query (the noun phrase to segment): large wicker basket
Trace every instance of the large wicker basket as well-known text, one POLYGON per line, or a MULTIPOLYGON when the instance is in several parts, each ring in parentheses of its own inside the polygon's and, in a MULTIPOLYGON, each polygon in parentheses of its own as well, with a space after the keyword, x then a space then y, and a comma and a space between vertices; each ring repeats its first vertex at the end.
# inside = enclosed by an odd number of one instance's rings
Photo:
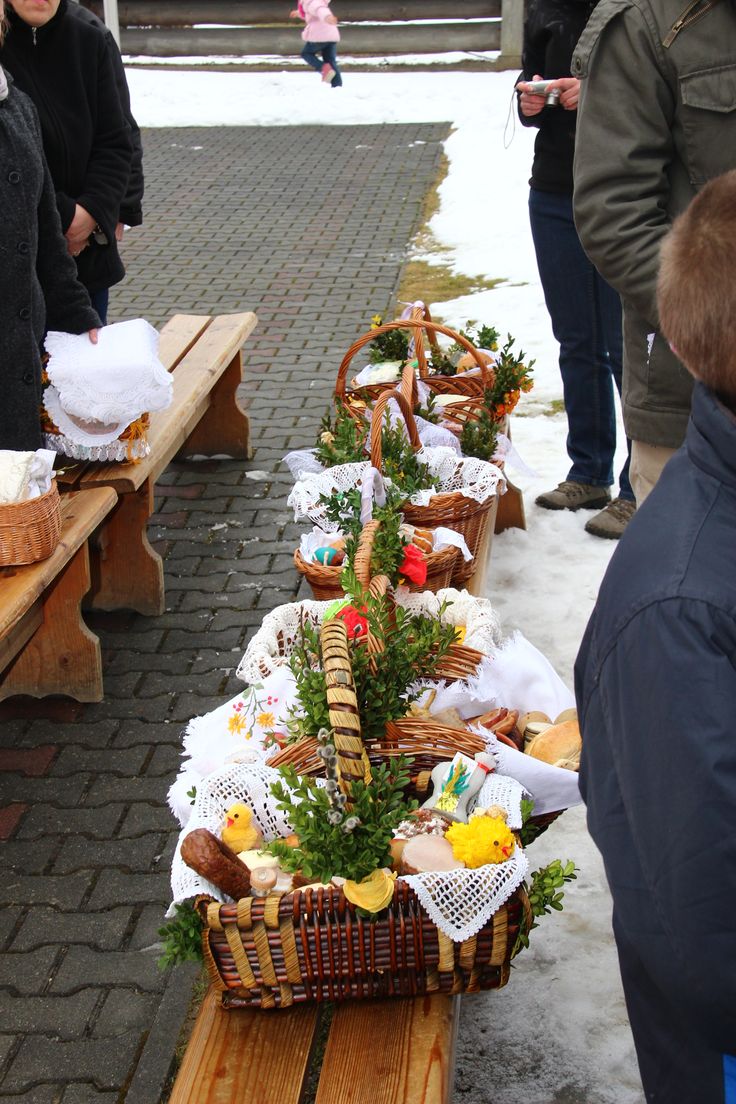
POLYGON ((0 566, 18 566, 37 562, 49 557, 59 543, 61 528, 60 500, 55 478, 48 492, 38 497, 21 502, 0 505, 0 566))
MULTIPOLYGON (((329 600, 343 597, 344 592, 341 583, 342 566, 333 566, 305 560, 298 547, 294 554, 294 562, 298 572, 305 576, 316 600, 329 600)), ((450 547, 428 553, 426 557, 427 577, 423 584, 408 583, 410 590, 417 592, 428 590, 434 593, 443 588, 450 586, 459 553, 457 548, 450 547)), ((379 522, 371 521, 366 524, 361 532, 354 567, 359 582, 365 587, 369 584, 371 572, 370 563, 373 541, 379 522)))
MULTIPOLYGON (((261 899, 245 898, 231 905, 203 899, 198 903, 206 926, 203 935, 204 958, 215 985, 224 992, 223 1007, 281 1008, 304 1002, 478 991, 504 986, 509 979, 511 958, 520 929, 530 924, 529 902, 523 886, 518 887, 475 936, 456 944, 431 921, 406 882, 397 881, 390 904, 372 923, 361 918, 339 888, 310 889, 261 899)), ((340 783, 349 803, 354 781, 365 777, 366 752, 361 740, 358 704, 353 683, 345 626, 337 619, 324 624, 321 634, 331 724, 340 767, 340 783)))
MULTIPOLYGON (((460 533, 464 538, 473 559, 467 562, 458 555, 452 577, 452 586, 464 585, 477 570, 476 555, 482 547, 493 509, 497 506, 497 495, 491 496, 481 503, 456 491, 434 494, 431 503, 425 506, 419 506, 406 502, 401 508, 407 523, 430 529, 440 526, 446 526, 460 533)), ((395 391, 391 393, 384 393, 376 402, 371 423, 370 441, 371 451, 371 463, 380 471, 382 466, 381 435, 383 413, 390 399, 396 399, 404 417, 410 441, 416 452, 420 450, 421 444, 412 412, 403 395, 395 391)))

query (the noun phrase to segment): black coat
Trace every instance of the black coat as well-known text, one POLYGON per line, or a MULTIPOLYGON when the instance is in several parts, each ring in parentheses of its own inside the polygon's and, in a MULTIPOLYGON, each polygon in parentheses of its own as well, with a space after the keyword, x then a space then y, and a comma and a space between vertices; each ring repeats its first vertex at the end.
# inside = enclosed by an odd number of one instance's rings
MULTIPOLYGON (((531 80, 536 73, 546 80, 570 76, 573 51, 597 0, 530 0, 524 26, 521 80, 531 80)), ((577 113, 556 106, 546 106, 541 113, 527 118, 518 110, 522 125, 538 128, 530 183, 536 190, 571 195, 573 191, 573 162, 577 113)))
POLYGON ((736 568, 736 416, 699 382, 695 387, 685 443, 668 464, 653 491, 630 523, 608 567, 576 664, 576 692, 583 739, 580 779, 591 834, 602 853, 613 898, 616 923, 664 999, 695 1035, 716 1053, 736 1054, 736 568))
POLYGON ((11 85, 7 99, 0 101, 0 332, 0 368, 3 396, 0 406, 0 448, 30 450, 42 446, 39 416, 41 393, 40 345, 46 328, 80 333, 100 325, 84 287, 80 284, 61 229, 51 178, 43 154, 38 117, 31 101, 11 85))
POLYGON ((124 270, 115 239, 115 230, 126 195, 133 161, 133 143, 120 98, 114 61, 115 45, 99 21, 90 21, 75 4, 62 0, 54 17, 41 28, 30 28, 10 7, 6 8, 10 27, 0 54, 2 65, 12 74, 18 86, 31 97, 39 113, 46 156, 55 188, 62 227, 65 233, 73 218, 77 202, 93 216, 106 240, 104 245, 93 239, 76 260, 80 279, 91 292, 110 287, 124 277, 124 270))

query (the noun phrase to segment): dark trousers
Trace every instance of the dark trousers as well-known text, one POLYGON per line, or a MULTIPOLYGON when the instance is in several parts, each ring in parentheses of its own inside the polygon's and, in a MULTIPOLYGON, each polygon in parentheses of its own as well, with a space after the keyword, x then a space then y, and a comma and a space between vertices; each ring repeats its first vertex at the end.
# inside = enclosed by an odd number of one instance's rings
POLYGON ((330 83, 333 88, 341 86, 342 82, 341 74, 337 63, 335 42, 306 42, 301 52, 302 59, 316 71, 321 72, 322 68, 325 63, 330 65, 335 74, 330 83), (321 59, 316 55, 321 54, 321 59))
MULTIPOLYGON (((628 1014, 636 1048, 638 1063, 647 1104, 736 1104, 736 1057, 721 1054, 707 1047, 670 994, 665 992, 622 929, 614 914, 613 924, 628 1014)), ((676 970, 675 961, 669 961, 669 969, 676 970)))
MULTIPOLYGON (((539 273, 554 335, 560 346, 559 361, 568 426, 567 449, 571 464, 567 478, 572 481, 606 487, 614 483, 613 463, 616 443, 614 384, 620 395, 622 376, 622 310, 619 296, 599 275, 583 251, 574 225, 571 196, 543 192, 531 188, 529 199, 530 222, 539 273)), ((619 478, 619 496, 632 501, 634 497, 628 477, 630 450, 619 478)))
POLYGON ((109 302, 109 289, 102 289, 98 291, 90 294, 92 306, 99 316, 104 326, 107 322, 107 314, 109 302))

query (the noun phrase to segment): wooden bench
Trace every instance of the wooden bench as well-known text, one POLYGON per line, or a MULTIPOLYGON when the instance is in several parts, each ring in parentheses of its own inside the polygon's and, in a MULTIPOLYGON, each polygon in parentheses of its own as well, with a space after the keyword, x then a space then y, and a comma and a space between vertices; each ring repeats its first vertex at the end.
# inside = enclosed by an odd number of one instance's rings
POLYGON ((221 1010, 218 993, 211 987, 204 998, 169 1100, 171 1104, 299 1104, 308 1085, 316 1092, 314 1104, 449 1104, 452 1092, 455 1041, 460 998, 442 995, 374 1001, 358 1000, 335 1006, 320 1068, 313 1068, 320 1028, 321 1006, 312 1004, 281 1011, 221 1010))
POLYGON ((41 697, 53 694, 64 694, 84 702, 99 701, 103 698, 101 657, 99 640, 82 621, 80 606, 91 582, 88 539, 115 505, 117 494, 111 487, 100 487, 91 492, 65 494, 61 496, 62 525, 60 542, 50 557, 36 564, 0 568, 0 699, 19 694, 41 697))
POLYGON ((74 464, 58 475, 61 488, 85 491, 107 486, 116 490, 119 500, 92 543, 92 584, 86 604, 92 608, 107 610, 126 608, 148 615, 160 615, 165 609, 163 562, 148 540, 147 525, 153 510, 154 482, 174 457, 224 455, 243 459, 251 457, 248 418, 237 403, 236 390, 242 379, 242 345, 257 323, 256 315, 251 312, 213 317, 176 315, 161 330, 159 357, 166 368, 173 372, 174 396, 169 409, 152 414, 148 435, 150 455, 136 463, 74 464))

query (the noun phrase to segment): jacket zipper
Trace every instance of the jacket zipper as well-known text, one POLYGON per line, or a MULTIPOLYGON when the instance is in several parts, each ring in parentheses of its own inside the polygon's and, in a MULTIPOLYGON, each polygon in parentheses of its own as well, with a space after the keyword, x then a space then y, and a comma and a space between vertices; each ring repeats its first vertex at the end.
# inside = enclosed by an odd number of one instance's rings
POLYGON ((33 47, 35 48, 37 45, 37 28, 32 26, 31 30, 33 47))
POLYGON ((692 0, 692 1, 671 27, 670 30, 662 43, 663 48, 667 49, 671 46, 680 31, 696 22, 716 6, 719 0, 709 0, 702 6, 701 10, 697 10, 700 6, 703 0, 692 0))

